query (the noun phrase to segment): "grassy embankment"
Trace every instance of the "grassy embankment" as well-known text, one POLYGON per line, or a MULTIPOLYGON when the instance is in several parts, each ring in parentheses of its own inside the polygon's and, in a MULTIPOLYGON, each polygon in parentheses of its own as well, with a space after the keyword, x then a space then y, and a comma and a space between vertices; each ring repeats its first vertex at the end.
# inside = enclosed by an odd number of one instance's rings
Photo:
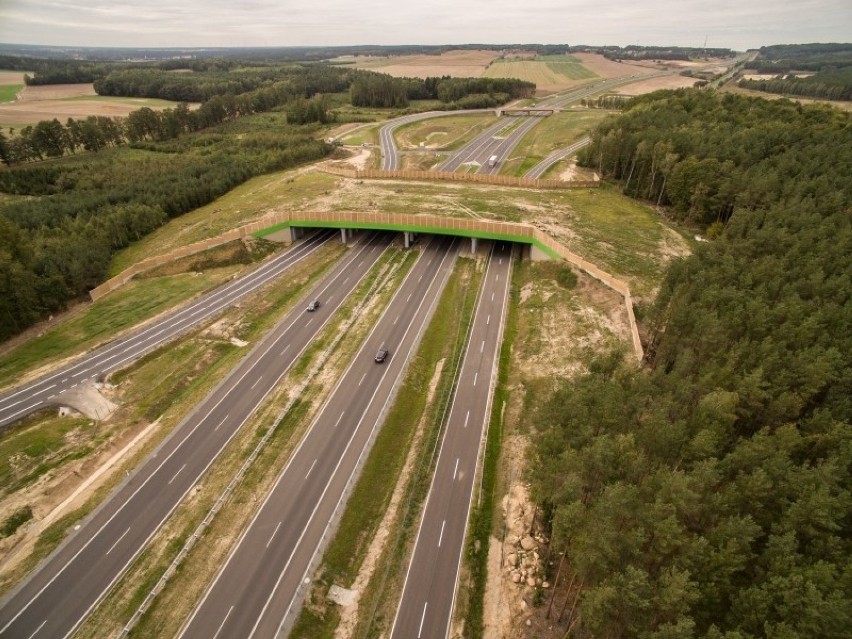
MULTIPOLYGON (((509 159, 501 167, 500 174, 522 177, 528 171, 552 152, 568 146, 590 132, 599 122, 610 114, 606 110, 585 110, 560 112, 544 118, 526 134, 509 159)), ((553 167, 547 175, 558 175, 562 168, 553 167)), ((564 169, 564 162, 560 163, 564 169)))
POLYGON ((134 630, 134 637, 174 636, 215 574, 237 537, 275 481, 322 403, 414 261, 415 253, 393 250, 384 256, 300 360, 282 380, 275 391, 208 472, 199 490, 182 503, 139 560, 79 632, 81 637, 111 636, 133 613, 163 573, 250 453, 271 428, 270 436, 257 458, 198 543, 134 630), (282 408, 290 405, 289 410, 282 415, 282 408))

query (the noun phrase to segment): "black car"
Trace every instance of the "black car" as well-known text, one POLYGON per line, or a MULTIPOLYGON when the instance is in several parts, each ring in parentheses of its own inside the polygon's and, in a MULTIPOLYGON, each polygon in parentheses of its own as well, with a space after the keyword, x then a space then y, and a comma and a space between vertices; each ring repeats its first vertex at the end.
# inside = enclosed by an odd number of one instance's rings
POLYGON ((376 363, 381 363, 385 361, 389 353, 388 349, 383 345, 382 345, 378 351, 374 359, 376 363))
POLYGON ((313 312, 317 310, 318 309, 320 305, 320 301, 318 299, 314 299, 307 307, 306 310, 308 312, 313 312))

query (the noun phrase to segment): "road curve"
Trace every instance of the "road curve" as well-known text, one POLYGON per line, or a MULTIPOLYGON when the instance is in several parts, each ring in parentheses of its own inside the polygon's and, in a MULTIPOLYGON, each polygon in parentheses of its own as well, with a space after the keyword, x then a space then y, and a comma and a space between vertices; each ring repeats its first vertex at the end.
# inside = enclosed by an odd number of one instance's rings
POLYGON ((252 520, 231 551, 229 557, 181 631, 180 638, 219 639, 226 637, 269 638, 285 635, 299 609, 309 574, 321 553, 374 438, 383 421, 401 379, 452 268, 459 243, 452 238, 436 237, 424 250, 325 403, 252 520), (374 363, 373 357, 383 343, 391 353, 383 364, 374 363))
POLYGON ((277 277, 310 255, 334 235, 332 231, 324 231, 316 234, 266 262, 256 269, 205 294, 183 307, 167 314, 160 319, 119 339, 98 348, 81 358, 23 386, 9 390, 0 396, 0 428, 46 407, 62 405, 61 394, 88 380, 100 379, 166 343, 196 325, 237 302, 277 277))
POLYGON ((552 166, 561 160, 574 154, 579 150, 587 145, 591 142, 591 138, 587 136, 567 147, 554 151, 527 172, 524 177, 528 179, 535 179, 539 178, 552 166))
POLYGON ((343 258, 310 294, 321 299, 322 305, 315 313, 305 313, 303 308, 296 308, 277 324, 174 430, 167 440, 92 514, 63 543, 30 577, 0 603, 0 638, 54 639, 68 637, 89 614, 141 552, 184 497, 198 482, 213 462, 246 422, 384 251, 389 242, 389 234, 374 234, 343 258))
POLYGON ((494 109, 470 109, 466 110, 424 112, 405 116, 392 120, 380 128, 380 145, 382 156, 382 170, 394 170, 399 168, 399 155, 394 136, 395 130, 403 125, 422 120, 453 115, 488 114, 494 114, 494 109))
POLYGON ((391 633, 391 639, 436 639, 448 637, 469 515, 474 493, 474 483, 480 451, 490 417, 493 386, 496 382, 504 318, 508 303, 509 281, 511 276, 512 244, 499 243, 493 250, 482 286, 455 394, 441 443, 441 447, 396 616, 391 633))

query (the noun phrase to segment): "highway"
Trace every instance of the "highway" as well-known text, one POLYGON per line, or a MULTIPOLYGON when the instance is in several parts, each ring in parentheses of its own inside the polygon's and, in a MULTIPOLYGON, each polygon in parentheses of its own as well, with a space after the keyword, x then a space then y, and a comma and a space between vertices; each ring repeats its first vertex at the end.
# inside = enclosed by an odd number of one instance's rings
MULTIPOLYGON (((525 135, 540 121, 540 117, 507 116, 513 118, 524 117, 524 122, 514 128, 506 136, 496 137, 502 130, 509 126, 510 119, 504 118, 478 135, 437 167, 437 171, 457 171, 463 164, 472 164, 478 166, 476 172, 488 175, 499 175, 501 166, 511 156, 512 152, 525 135), (495 166, 489 166, 489 159, 494 156, 498 156, 495 166)), ((536 104, 536 108, 558 110, 582 99, 609 89, 663 75, 669 75, 671 70, 643 75, 622 76, 586 85, 576 89, 544 98, 536 104)), ((381 128, 380 135, 383 159, 382 169, 394 169, 399 167, 398 152, 393 137, 394 130, 401 125, 439 115, 481 113, 493 113, 489 108, 480 110, 420 113, 393 120, 381 128)), ((527 174, 527 177, 539 177, 527 174)))
POLYGON ((397 612, 391 633, 391 639, 442 639, 448 636, 465 541, 467 524, 474 494, 474 479, 490 416, 493 386, 496 382, 504 318, 508 304, 509 281, 511 276, 512 249, 510 244, 501 243, 493 249, 477 305, 455 395, 443 436, 439 455, 397 612))
POLYGON ((285 636, 294 621, 307 585, 373 440, 382 423, 401 380, 452 269, 460 242, 453 238, 435 237, 426 247, 355 356, 274 485, 179 635, 184 638, 213 639, 285 636), (374 355, 383 344, 391 353, 383 364, 374 363, 374 355))
POLYGON ((159 347, 254 292, 312 254, 326 241, 334 235, 330 230, 318 233, 267 261, 258 268, 203 295, 180 309, 170 312, 147 326, 94 350, 83 357, 23 386, 8 391, 0 396, 0 432, 4 426, 46 407, 61 405, 61 392, 71 389, 88 380, 99 379, 159 347))
POLYGON ((88 517, 38 569, 0 604, 0 638, 55 639, 67 637, 74 631, 139 555, 152 537, 247 421, 383 253, 390 241, 391 234, 374 234, 353 248, 311 292, 310 299, 319 298, 322 304, 316 312, 307 314, 302 306, 294 309, 275 326, 174 430, 166 440, 93 514, 88 517))

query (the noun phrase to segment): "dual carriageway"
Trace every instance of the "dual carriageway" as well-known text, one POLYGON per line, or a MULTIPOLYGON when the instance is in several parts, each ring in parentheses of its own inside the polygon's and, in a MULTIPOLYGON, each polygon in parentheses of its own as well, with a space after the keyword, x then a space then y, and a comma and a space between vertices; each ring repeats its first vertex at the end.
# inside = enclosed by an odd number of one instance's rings
MULTIPOLYGON (((285 637, 300 607, 308 583, 389 406, 460 251, 461 239, 445 236, 425 237, 419 258, 320 410, 271 490, 237 541, 223 566, 180 631, 180 637, 285 637), (391 355, 383 365, 373 363, 373 353, 387 343, 391 355)), ((391 242, 391 234, 374 232, 364 235, 308 296, 323 301, 313 314, 297 307, 278 323, 176 428, 165 442, 17 588, 0 602, 0 639, 70 637, 137 558, 186 495, 193 488, 375 264, 391 242)), ((458 379, 456 395, 444 426, 440 451, 392 631, 393 639, 448 636, 479 457, 490 414, 515 245, 497 240, 492 245, 458 379)), ((325 229, 272 258, 252 272, 42 378, 0 396, 0 429, 37 410, 62 404, 62 393, 89 381, 102 379, 250 295, 310 256, 335 234, 325 229)), ((445 163, 446 170, 496 154, 503 161, 524 134, 539 121, 530 117, 505 137, 494 137, 506 125, 504 120, 483 132, 445 163)), ((431 114, 419 114, 396 120, 380 130, 385 168, 393 168, 398 161, 393 129, 431 114)), ((547 101, 540 106, 556 107, 623 82, 620 78, 547 101)), ((484 161, 480 170, 500 170, 484 161)))

